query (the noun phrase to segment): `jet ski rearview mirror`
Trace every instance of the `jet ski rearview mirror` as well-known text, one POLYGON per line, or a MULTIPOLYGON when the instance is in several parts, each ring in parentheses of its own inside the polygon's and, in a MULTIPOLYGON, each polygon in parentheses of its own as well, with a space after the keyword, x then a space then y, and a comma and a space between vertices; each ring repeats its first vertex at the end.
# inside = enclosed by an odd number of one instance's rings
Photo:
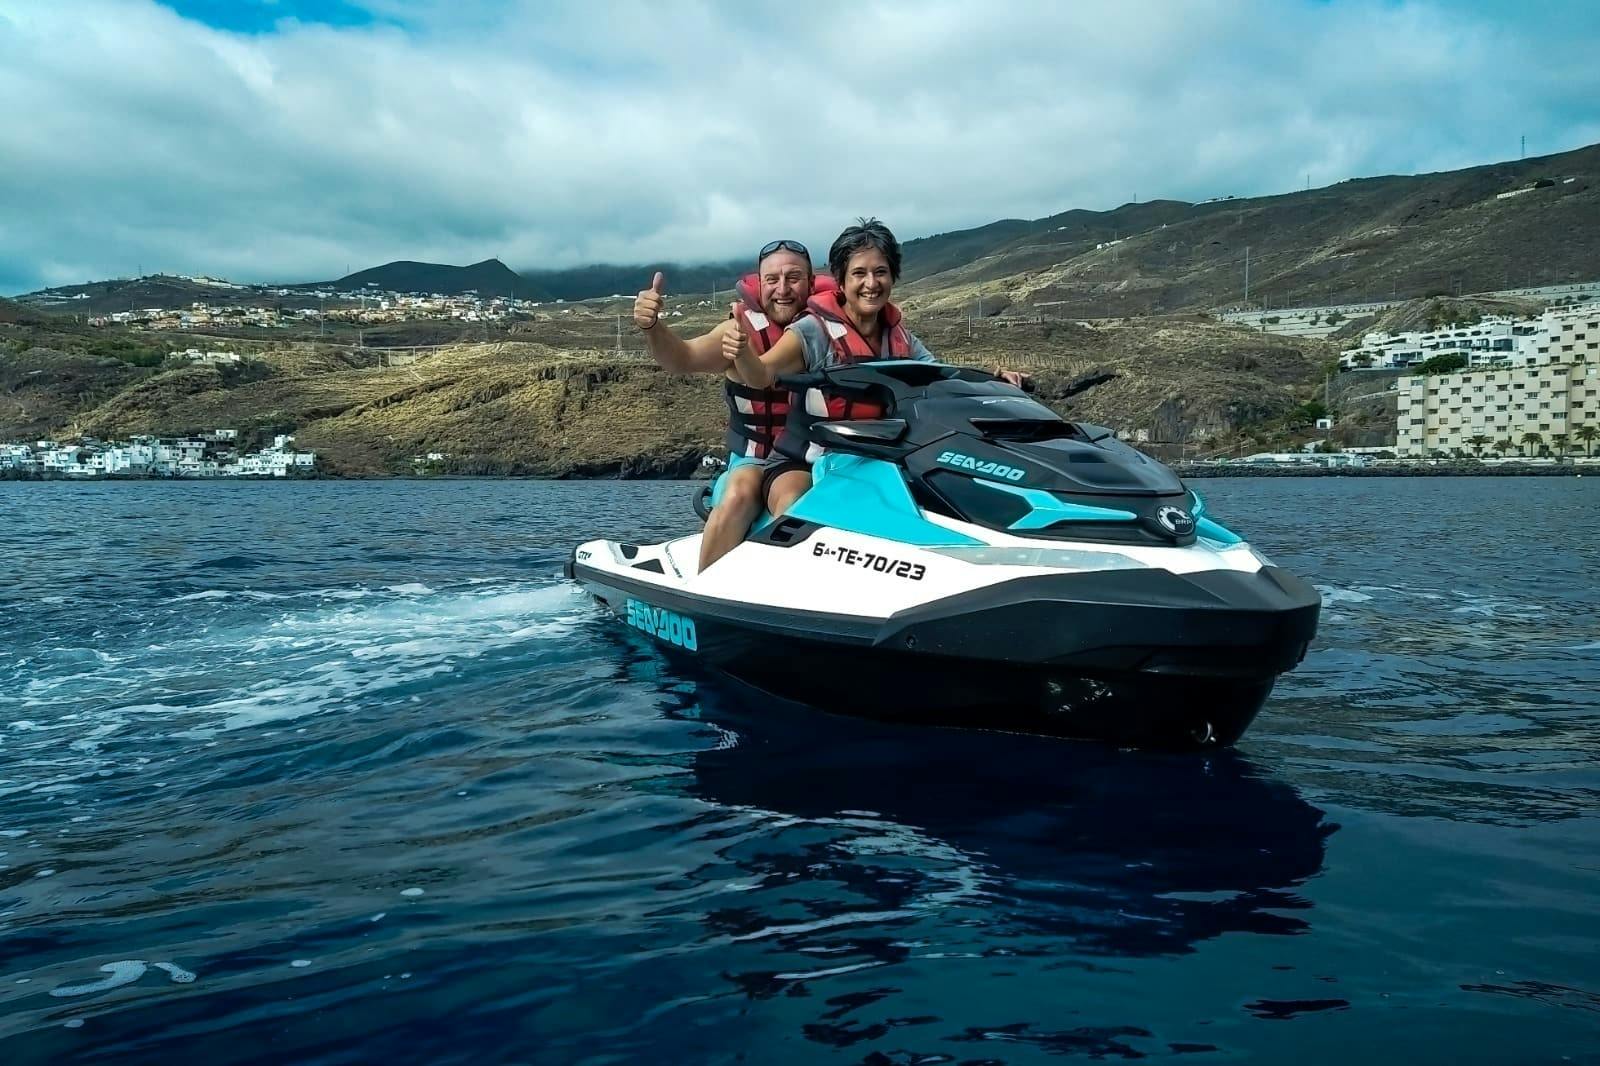
POLYGON ((902 442, 907 430, 907 422, 900 418, 872 420, 849 420, 829 422, 815 422, 809 428, 807 435, 811 442, 833 451, 895 462, 915 446, 902 442))
POLYGON ((826 434, 852 442, 876 444, 889 444, 899 440, 907 432, 907 423, 903 418, 868 420, 844 420, 824 423, 812 428, 814 435, 818 428, 825 430, 826 434))

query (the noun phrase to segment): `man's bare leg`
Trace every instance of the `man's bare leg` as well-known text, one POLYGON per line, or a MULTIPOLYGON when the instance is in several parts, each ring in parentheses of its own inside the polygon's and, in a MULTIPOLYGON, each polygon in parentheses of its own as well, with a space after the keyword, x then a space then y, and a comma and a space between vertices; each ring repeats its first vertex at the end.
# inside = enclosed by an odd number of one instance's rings
POLYGON ((789 470, 781 474, 774 479, 769 489, 767 505, 769 512, 775 516, 783 516, 795 502, 811 488, 812 478, 810 470, 789 470))
POLYGON ((730 471, 725 475, 722 497, 710 513, 703 532, 698 568, 702 572, 741 542, 758 516, 761 508, 761 485, 764 468, 758 464, 746 464, 730 471))

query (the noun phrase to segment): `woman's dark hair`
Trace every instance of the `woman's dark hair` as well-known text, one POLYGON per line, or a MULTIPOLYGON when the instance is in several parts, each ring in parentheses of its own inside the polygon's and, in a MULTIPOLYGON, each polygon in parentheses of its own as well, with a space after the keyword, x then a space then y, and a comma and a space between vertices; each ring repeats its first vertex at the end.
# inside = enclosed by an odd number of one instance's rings
POLYGON ((890 230, 876 218, 858 218, 857 224, 846 228, 836 239, 830 248, 828 259, 829 270, 837 281, 843 285, 847 266, 852 255, 867 249, 875 249, 882 253, 887 261, 892 281, 897 281, 900 275, 902 258, 900 245, 890 230))

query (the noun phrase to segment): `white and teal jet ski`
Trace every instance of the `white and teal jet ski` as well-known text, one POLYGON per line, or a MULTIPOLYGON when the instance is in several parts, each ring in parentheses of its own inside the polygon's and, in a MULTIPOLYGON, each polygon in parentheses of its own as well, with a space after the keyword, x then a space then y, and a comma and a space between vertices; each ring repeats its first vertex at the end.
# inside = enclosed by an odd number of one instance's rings
POLYGON ((814 465, 815 486, 780 519, 765 518, 745 541, 703 573, 697 572, 699 534, 647 545, 595 539, 577 547, 565 571, 607 608, 671 652, 694 658, 777 696, 835 711, 887 719, 1102 739, 1126 746, 1183 747, 1232 744, 1244 733, 1282 673, 1298 665, 1316 631, 1321 598, 1309 584, 1273 565, 1216 520, 1171 470, 1120 442, 1105 428, 1070 421, 983 371, 921 362, 886 361, 852 365, 779 382, 804 394, 814 410, 821 395, 850 395, 884 405, 881 419, 816 423, 812 440, 828 450, 814 465))

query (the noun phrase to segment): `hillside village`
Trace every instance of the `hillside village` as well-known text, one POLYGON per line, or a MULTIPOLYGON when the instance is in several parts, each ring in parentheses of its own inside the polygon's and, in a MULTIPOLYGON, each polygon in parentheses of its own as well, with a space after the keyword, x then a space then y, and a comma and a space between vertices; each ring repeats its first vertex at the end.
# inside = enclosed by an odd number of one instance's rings
POLYGON ((106 478, 279 478, 308 475, 315 470, 315 453, 295 450, 293 435, 277 434, 270 445, 249 453, 237 450, 238 432, 232 429, 218 429, 190 438, 166 439, 138 435, 125 442, 101 441, 89 436, 68 442, 43 440, 27 443, 0 444, 0 478, 62 478, 79 480, 106 478))

